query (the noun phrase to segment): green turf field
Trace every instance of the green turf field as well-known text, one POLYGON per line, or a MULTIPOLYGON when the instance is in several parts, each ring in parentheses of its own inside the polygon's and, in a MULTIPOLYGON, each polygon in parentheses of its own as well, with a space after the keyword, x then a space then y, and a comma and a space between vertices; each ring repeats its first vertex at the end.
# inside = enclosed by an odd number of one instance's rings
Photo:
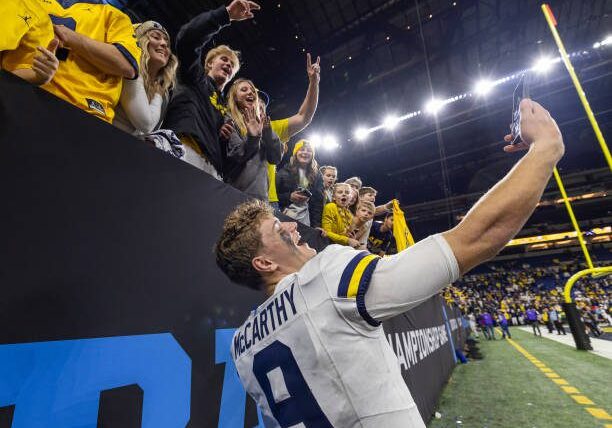
POLYGON ((612 420, 595 419, 585 408, 600 408, 612 415, 612 360, 585 352, 580 352, 568 346, 515 329, 510 329, 515 342, 578 390, 581 394, 593 401, 594 405, 580 405, 550 379, 520 352, 504 340, 486 341, 481 336, 479 346, 485 358, 456 367, 450 380, 443 393, 437 411, 442 415, 440 419, 433 419, 428 426, 432 428, 465 427, 507 428, 512 427, 529 428, 556 427, 587 428, 612 426, 612 420))

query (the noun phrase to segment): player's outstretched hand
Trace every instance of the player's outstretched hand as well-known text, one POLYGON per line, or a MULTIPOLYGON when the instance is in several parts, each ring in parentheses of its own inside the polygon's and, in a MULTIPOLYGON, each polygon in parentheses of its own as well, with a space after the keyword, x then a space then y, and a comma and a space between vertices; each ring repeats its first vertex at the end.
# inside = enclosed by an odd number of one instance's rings
POLYGON ((229 15, 230 21, 240 21, 253 18, 254 16, 253 11, 260 10, 260 5, 252 1, 244 0, 233 0, 226 8, 229 15))
MULTIPOLYGON (((521 137, 522 141, 518 144, 505 146, 503 150, 510 153, 528 149, 532 144, 537 146, 540 151, 555 158, 557 161, 563 156, 564 150, 564 146, 561 133, 554 119, 550 116, 549 112, 536 102, 529 99, 523 99, 520 104, 520 113, 521 117, 520 121, 521 137)), ((514 139, 512 135, 507 135, 503 138, 506 142, 510 142, 514 139)))

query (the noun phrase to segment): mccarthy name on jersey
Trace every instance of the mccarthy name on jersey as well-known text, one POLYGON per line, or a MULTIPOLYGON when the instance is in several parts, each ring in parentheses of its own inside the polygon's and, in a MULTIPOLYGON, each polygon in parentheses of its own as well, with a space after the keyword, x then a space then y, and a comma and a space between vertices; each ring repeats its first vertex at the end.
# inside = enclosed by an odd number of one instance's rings
POLYGON ((386 340, 380 324, 382 320, 403 312, 425 300, 458 277, 456 260, 443 237, 437 235, 426 239, 405 251, 385 259, 341 245, 331 245, 307 262, 299 272, 287 276, 277 284, 274 294, 256 309, 234 335, 231 352, 244 387, 260 407, 266 427, 383 427, 387 428, 425 427, 401 374, 397 358, 386 340))
POLYGON ((274 296, 265 307, 260 307, 255 313, 242 327, 234 336, 233 345, 233 355, 237 358, 244 352, 264 339, 285 323, 296 316, 297 312, 294 300, 294 292, 295 284, 291 284, 289 288, 274 296))

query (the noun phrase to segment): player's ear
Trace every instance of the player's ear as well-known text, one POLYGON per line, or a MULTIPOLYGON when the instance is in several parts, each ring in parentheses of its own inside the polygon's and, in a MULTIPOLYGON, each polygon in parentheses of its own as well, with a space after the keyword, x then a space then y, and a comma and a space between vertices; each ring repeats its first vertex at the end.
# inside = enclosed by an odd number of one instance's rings
POLYGON ((258 255, 252 259, 252 265, 256 271, 264 273, 271 273, 275 271, 278 267, 277 263, 275 263, 269 259, 262 255, 258 255))

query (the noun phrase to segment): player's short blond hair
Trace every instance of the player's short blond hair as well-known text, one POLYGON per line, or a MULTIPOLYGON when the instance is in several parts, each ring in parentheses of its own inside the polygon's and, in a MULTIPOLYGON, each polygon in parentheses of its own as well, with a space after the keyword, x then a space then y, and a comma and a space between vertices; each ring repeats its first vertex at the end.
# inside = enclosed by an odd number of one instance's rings
POLYGON ((226 45, 220 45, 207 52, 204 62, 205 73, 208 73, 211 68, 210 63, 218 56, 223 55, 227 55, 230 59, 234 65, 232 79, 240 69, 240 52, 232 49, 226 45))
POLYGON ((224 222, 222 232, 214 248, 217 266, 234 282, 255 289, 260 289, 263 281, 258 271, 253 267, 252 260, 257 256, 262 244, 262 237, 259 229, 263 218, 273 215, 273 209, 266 203, 259 200, 251 200, 236 207, 226 218, 224 222))

